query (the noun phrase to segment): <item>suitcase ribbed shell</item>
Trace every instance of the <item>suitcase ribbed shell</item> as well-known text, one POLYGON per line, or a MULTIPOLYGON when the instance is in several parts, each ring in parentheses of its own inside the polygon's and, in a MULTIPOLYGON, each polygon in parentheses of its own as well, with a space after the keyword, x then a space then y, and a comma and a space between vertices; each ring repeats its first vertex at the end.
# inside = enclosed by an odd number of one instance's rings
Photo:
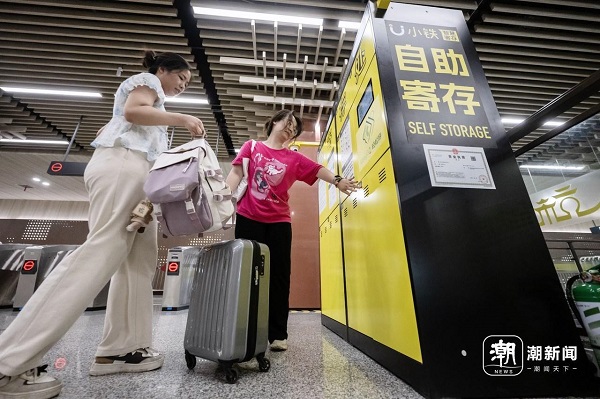
MULTIPOLYGON (((256 283, 257 270, 252 267, 253 247, 250 241, 237 239, 204 247, 201 252, 194 279, 184 342, 185 349, 196 356, 215 361, 241 361, 247 353, 247 340, 249 332, 251 285, 256 283)), ((266 351, 268 335, 269 250, 265 245, 261 244, 261 251, 264 258, 264 274, 258 276, 258 306, 255 355, 266 351)))

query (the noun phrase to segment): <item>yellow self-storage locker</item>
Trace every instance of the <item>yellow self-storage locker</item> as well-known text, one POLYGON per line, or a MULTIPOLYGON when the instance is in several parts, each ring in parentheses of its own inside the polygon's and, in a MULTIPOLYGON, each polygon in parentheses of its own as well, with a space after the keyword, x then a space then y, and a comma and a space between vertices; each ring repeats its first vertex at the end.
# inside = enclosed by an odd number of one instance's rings
POLYGON ((353 329, 417 361, 422 362, 418 331, 408 263, 404 241, 397 194, 390 152, 389 149, 362 179, 363 188, 352 195, 342 205, 343 245, 347 295, 348 326, 353 329))
POLYGON ((321 290, 321 310, 322 314, 346 326, 345 300, 344 277, 342 255, 341 232, 341 224, 338 206, 332 213, 324 222, 320 227, 320 246, 321 272, 320 276, 321 290))

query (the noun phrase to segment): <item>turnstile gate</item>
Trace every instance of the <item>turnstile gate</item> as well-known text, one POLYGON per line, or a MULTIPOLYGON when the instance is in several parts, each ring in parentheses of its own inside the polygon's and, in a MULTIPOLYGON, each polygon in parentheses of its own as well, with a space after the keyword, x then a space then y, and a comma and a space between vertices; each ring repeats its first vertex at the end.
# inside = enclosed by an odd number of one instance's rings
POLYGON ((26 244, 0 244, 0 308, 5 307, 12 307, 15 294, 19 278, 19 273, 23 260, 25 249, 30 245, 26 244))
POLYGON ((171 311, 187 309, 189 306, 195 266, 197 265, 200 251, 203 247, 187 246, 182 246, 178 247, 174 247, 168 250, 165 275, 163 292, 162 311, 171 311))
MULTIPOLYGON (((13 304, 13 310, 18 311, 22 309, 35 291, 46 278, 63 259, 77 249, 79 245, 47 245, 45 246, 30 246, 25 249, 21 268, 13 304)), ((88 306, 86 310, 94 310, 106 308, 109 284, 107 284, 88 306)))

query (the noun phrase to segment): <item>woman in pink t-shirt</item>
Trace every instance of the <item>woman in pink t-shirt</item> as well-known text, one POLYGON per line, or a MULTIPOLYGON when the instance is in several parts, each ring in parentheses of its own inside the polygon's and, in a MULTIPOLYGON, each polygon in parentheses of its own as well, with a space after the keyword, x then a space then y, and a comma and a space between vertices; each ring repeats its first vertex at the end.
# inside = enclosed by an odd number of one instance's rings
POLYGON ((253 149, 251 140, 245 143, 232 163, 233 167, 227 178, 227 182, 234 192, 243 178, 242 158, 249 158, 247 191, 238 204, 235 237, 256 240, 269 246, 271 263, 269 314, 269 340, 272 350, 287 350, 287 324, 289 309, 289 300, 291 265, 291 251, 292 233, 288 191, 295 181, 299 180, 311 185, 320 179, 335 185, 338 189, 348 195, 358 187, 358 181, 340 177, 301 154, 287 148, 286 144, 297 137, 302 131, 302 121, 289 110, 282 110, 273 115, 264 125, 267 141, 257 141, 253 149))

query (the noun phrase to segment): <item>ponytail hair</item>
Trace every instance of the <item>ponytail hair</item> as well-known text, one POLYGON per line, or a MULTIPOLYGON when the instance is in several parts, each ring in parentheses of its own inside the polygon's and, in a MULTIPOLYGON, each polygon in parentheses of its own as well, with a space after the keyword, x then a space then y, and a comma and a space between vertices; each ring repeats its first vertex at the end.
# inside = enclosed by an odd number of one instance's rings
POLYGON ((161 67, 167 71, 192 70, 190 65, 183 57, 176 53, 166 52, 158 54, 151 50, 144 50, 143 66, 148 69, 148 73, 156 74, 161 67))
POLYGON ((293 123, 292 118, 296 120, 296 127, 294 135, 292 138, 297 138, 301 134, 303 126, 302 121, 298 116, 296 116, 292 110, 280 110, 267 120, 264 125, 263 130, 267 137, 269 137, 272 131, 273 125, 278 122, 282 120, 286 119, 289 124, 293 123))

